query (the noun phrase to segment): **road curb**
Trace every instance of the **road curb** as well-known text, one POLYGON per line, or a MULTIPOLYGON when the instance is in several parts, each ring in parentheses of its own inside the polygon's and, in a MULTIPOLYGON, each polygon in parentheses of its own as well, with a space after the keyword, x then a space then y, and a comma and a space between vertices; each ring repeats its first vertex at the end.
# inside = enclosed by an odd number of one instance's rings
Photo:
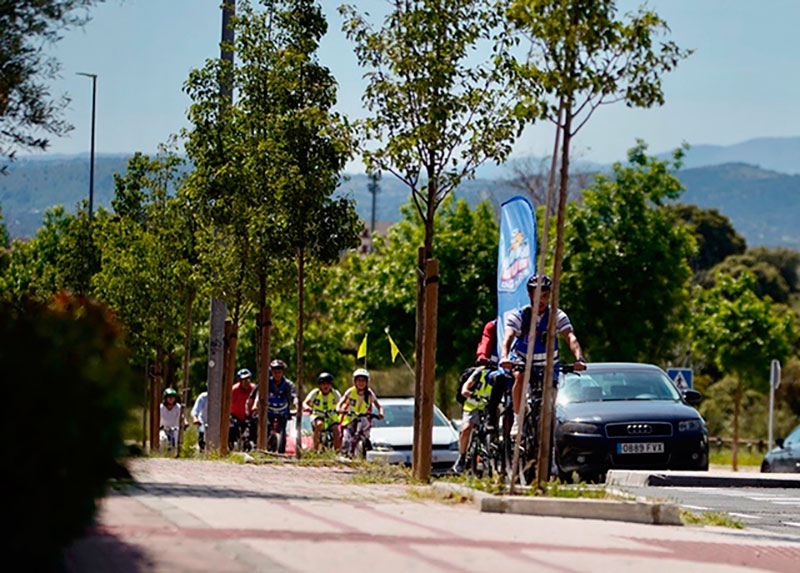
POLYGON ((494 513, 506 513, 573 518, 605 520, 664 525, 682 525, 678 505, 668 502, 653 502, 642 500, 610 500, 567 498, 553 498, 526 496, 493 495, 456 484, 439 482, 431 485, 434 489, 442 492, 459 494, 469 498, 481 512, 494 513))
POLYGON ((724 474, 715 474, 703 472, 660 472, 617 470, 609 470, 606 477, 606 484, 616 486, 639 487, 657 486, 666 487, 742 487, 765 488, 800 488, 800 475, 792 474, 738 474, 734 472, 728 472, 724 474))

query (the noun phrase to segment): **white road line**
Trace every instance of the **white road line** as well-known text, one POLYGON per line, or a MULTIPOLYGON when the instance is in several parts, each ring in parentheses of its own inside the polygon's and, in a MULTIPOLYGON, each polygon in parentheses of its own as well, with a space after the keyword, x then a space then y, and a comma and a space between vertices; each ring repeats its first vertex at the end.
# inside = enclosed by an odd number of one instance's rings
POLYGON ((799 506, 800 506, 800 501, 784 501, 772 500, 771 503, 778 505, 799 506))
POLYGON ((704 510, 709 510, 712 508, 702 506, 688 505, 681 505, 681 507, 688 509, 701 510, 706 511, 704 510))
POLYGON ((758 516, 740 513, 730 512, 729 515, 732 516, 739 517, 747 519, 760 519, 764 518, 762 516, 758 516))
POLYGON ((788 525, 794 526, 796 527, 800 527, 800 523, 792 522, 783 522, 783 524, 788 525))

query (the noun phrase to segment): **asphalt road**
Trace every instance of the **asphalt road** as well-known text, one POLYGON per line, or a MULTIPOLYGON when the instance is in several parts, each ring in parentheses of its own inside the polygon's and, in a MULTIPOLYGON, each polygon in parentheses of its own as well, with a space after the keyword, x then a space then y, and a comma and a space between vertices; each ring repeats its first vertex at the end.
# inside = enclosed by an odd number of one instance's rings
POLYGON ((744 523, 747 527, 800 538, 800 489, 730 487, 726 488, 710 487, 622 487, 623 490, 639 496, 672 501, 684 508, 696 512, 725 512, 744 523))

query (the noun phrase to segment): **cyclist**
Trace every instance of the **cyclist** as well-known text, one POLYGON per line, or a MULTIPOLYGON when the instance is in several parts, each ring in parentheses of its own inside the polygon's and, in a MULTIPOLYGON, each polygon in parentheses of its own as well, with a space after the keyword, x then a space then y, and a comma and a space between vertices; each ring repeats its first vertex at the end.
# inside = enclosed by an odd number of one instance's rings
POLYGON ((498 398, 492 399, 493 395, 500 393, 506 388, 506 381, 505 372, 488 366, 478 366, 472 370, 470 375, 459 390, 464 399, 462 423, 459 439, 459 456, 451 470, 455 473, 463 473, 466 452, 473 429, 478 425, 483 411, 490 405, 488 425, 493 429, 496 425, 491 407, 497 408, 498 398))
MULTIPOLYGON (((533 302, 537 285, 541 282, 541 295, 537 312, 539 319, 535 328, 532 359, 532 371, 540 375, 544 371, 546 360, 547 326, 551 309, 549 303, 552 281, 548 275, 532 275, 527 282, 527 290, 532 303, 507 316, 504 326, 504 334, 500 352, 500 367, 511 369, 514 362, 525 361, 527 353, 533 302)), ((575 371, 585 370, 585 361, 581 347, 568 316, 562 309, 558 308, 556 312, 556 331, 564 337, 572 353, 576 358, 575 371)), ((512 395, 514 416, 511 434, 516 436, 519 427, 518 412, 522 397, 523 373, 514 368, 512 395)), ((558 338, 556 337, 553 354, 555 362, 554 377, 557 381, 559 360, 558 338)))
MULTIPOLYGON (((277 424, 276 428, 280 436, 278 443, 278 453, 285 453, 285 447, 286 427, 288 419, 292 410, 296 409, 297 405, 296 389, 294 383, 284 376, 287 365, 283 360, 275 359, 269 364, 269 383, 267 405, 267 435, 272 431, 273 424, 277 424)), ((258 396, 257 389, 254 389, 253 405, 252 410, 257 413, 258 407, 258 396)))
POLYGON ((242 368, 237 373, 237 382, 232 386, 231 398, 230 421, 228 442, 229 444, 229 449, 233 449, 236 442, 241 437, 245 430, 249 431, 250 441, 252 441, 256 431, 255 421, 249 414, 246 404, 251 393, 255 386, 251 383, 252 375, 248 368, 242 368))
POLYGON ((341 441, 338 430, 338 416, 336 416, 336 408, 342 396, 333 386, 334 376, 327 372, 322 372, 317 379, 318 388, 312 389, 306 397, 303 403, 303 411, 311 414, 311 420, 313 427, 313 442, 315 450, 319 450, 322 431, 330 429, 332 432, 335 451, 339 451, 341 447, 341 441))
POLYGON ((481 340, 476 350, 476 362, 478 366, 497 365, 498 361, 497 338, 497 320, 496 318, 484 324, 481 340))
POLYGON ((201 452, 205 450, 205 431, 207 423, 207 416, 208 392, 204 390, 197 398, 190 413, 192 419, 192 423, 198 427, 198 446, 201 452))
MULTIPOLYGON (((337 406, 336 411, 341 414, 340 424, 342 429, 342 453, 349 456, 352 452, 354 435, 356 428, 355 422, 359 414, 365 414, 372 413, 373 408, 377 409, 377 415, 379 419, 383 419, 384 411, 373 391, 368 386, 370 375, 366 369, 360 368, 353 372, 353 386, 344 392, 337 406)), ((371 423, 368 417, 364 422, 363 430, 365 437, 369 438, 371 423)))
POLYGON ((163 401, 160 406, 160 430, 159 435, 161 447, 176 447, 178 442, 178 435, 181 418, 182 406, 177 402, 178 392, 173 388, 165 388, 163 395, 163 401))

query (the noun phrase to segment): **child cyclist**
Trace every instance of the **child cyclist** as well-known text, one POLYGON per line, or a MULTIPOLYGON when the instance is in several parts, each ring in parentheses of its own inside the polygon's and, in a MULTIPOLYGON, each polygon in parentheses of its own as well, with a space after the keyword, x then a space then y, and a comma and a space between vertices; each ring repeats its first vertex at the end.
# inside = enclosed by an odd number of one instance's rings
MULTIPOLYGON (((377 409, 377 418, 383 419, 384 411, 373 391, 368 386, 370 375, 366 369, 360 368, 353 372, 353 386, 344 392, 336 408, 337 412, 341 414, 341 425, 343 437, 342 450, 343 455, 351 455, 354 444, 355 432, 357 428, 358 415, 372 413, 373 407, 377 409)), ((364 421, 363 430, 365 437, 369 438, 371 420, 367 417, 364 421)))
POLYGON ((333 446, 337 452, 341 447, 341 440, 338 429, 338 422, 337 407, 341 397, 340 393, 333 387, 334 376, 327 372, 322 372, 317 379, 318 387, 309 392, 302 404, 303 411, 311 414, 311 420, 313 428, 313 440, 314 450, 319 451, 322 431, 331 429, 333 437, 333 446))

